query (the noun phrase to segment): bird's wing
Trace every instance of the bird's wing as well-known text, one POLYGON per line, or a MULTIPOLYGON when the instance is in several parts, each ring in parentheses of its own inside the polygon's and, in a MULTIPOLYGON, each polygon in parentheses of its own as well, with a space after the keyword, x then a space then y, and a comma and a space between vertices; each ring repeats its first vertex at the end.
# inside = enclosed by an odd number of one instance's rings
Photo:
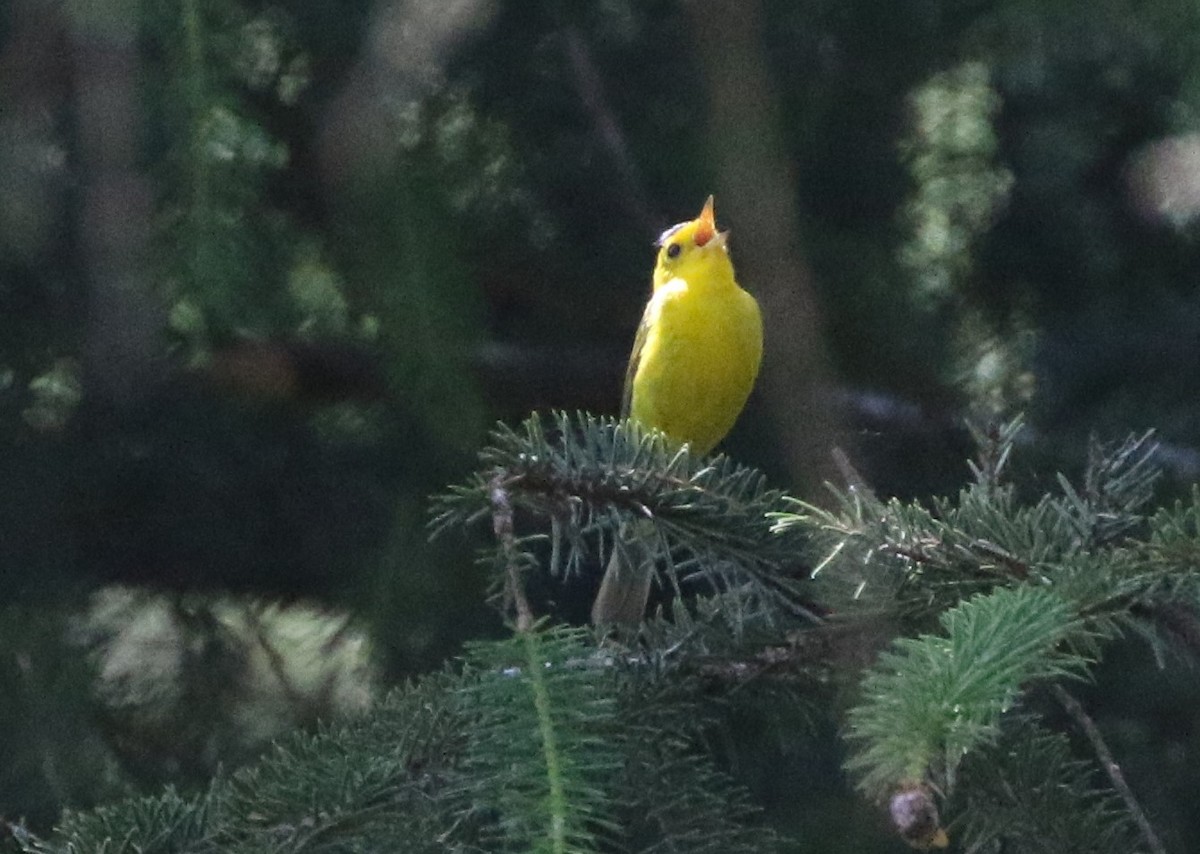
POLYGON ((620 400, 620 416, 627 420, 634 406, 634 379, 637 374, 637 368, 642 364, 642 350, 646 348, 646 339, 649 335, 650 329, 650 307, 648 306, 643 314, 641 323, 637 325, 637 335, 634 339, 634 349, 629 355, 629 366, 625 368, 625 390, 620 400))
POLYGON ((642 364, 648 347, 657 350, 653 358, 660 359, 662 354, 657 352, 663 345, 660 336, 652 337, 656 329, 661 326, 663 315, 672 313, 670 306, 677 304, 679 298, 687 293, 686 281, 676 278, 661 285, 656 286, 646 306, 637 331, 626 372, 622 406, 622 417, 629 418, 632 412, 632 400, 635 378, 642 364))
POLYGON ((641 362, 641 358, 647 341, 650 329, 658 313, 658 306, 653 298, 647 305, 638 327, 627 367, 624 384, 621 412, 621 418, 628 418, 632 410, 632 400, 634 380, 641 362))

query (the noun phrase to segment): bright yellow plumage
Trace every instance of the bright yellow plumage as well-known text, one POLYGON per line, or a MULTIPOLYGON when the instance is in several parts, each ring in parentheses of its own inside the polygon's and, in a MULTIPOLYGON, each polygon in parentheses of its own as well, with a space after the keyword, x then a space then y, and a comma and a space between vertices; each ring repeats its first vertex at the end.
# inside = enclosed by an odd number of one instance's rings
POLYGON ((711 196, 697 219, 676 226, 663 233, 653 279, 653 291, 637 335, 626 378, 625 414, 647 427, 659 430, 675 441, 689 444, 693 453, 706 454, 729 432, 743 407, 757 375, 762 356, 762 323, 756 300, 738 286, 728 252, 726 234, 716 232, 711 196))
MULTIPOLYGON (((695 454, 707 454, 728 433, 743 408, 758 373, 762 352, 761 316, 755 299, 737 285, 727 246, 727 235, 716 231, 711 196, 697 219, 672 227, 662 235, 653 278, 653 292, 641 322, 626 375, 624 415, 661 432, 677 443, 687 443, 695 454)), ((643 523, 621 526, 619 547, 615 545, 590 614, 595 624, 638 625, 644 616, 657 555, 643 523)))

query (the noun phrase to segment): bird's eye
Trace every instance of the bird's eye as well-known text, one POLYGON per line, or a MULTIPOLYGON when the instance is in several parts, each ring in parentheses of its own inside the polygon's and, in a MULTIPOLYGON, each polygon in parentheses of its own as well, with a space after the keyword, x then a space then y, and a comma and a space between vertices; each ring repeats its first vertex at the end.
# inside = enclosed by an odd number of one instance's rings
POLYGON ((671 243, 667 248, 666 253, 668 257, 673 259, 679 256, 681 249, 680 243, 671 243))

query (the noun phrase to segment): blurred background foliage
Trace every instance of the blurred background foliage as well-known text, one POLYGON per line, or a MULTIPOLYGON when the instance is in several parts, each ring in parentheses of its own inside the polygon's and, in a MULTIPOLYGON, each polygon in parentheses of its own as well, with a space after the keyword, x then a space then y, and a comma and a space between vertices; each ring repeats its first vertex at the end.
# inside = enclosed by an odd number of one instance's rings
MULTIPOLYGON (((0 9, 0 440, 0 813, 47 825, 62 805, 84 806, 169 780, 197 785, 219 765, 243 761, 281 730, 364 708, 376 686, 437 665, 465 639, 496 631, 470 545, 426 544, 426 497, 465 471, 491 422, 550 407, 616 412, 625 358, 647 289, 653 239, 714 192, 744 282, 768 308, 765 377, 727 449, 811 498, 837 444, 881 493, 918 496, 955 488, 965 475, 962 415, 989 417, 1025 409, 1048 457, 1077 460, 1087 437, 1158 427, 1176 486, 1200 475, 1200 243, 1200 7, 1192 0, 918 0, 702 2, 599 0, 568 4, 522 0, 278 0, 11 0, 0 9)), ((1153 778, 1159 750, 1179 773, 1147 798, 1186 837, 1195 821, 1172 799, 1195 780, 1191 674, 1169 678, 1132 654, 1102 693, 1112 725, 1141 756, 1130 776, 1153 778), (1163 714, 1146 719, 1130 699, 1149 695, 1163 714)), ((869 850, 828 748, 760 780, 749 744, 743 774, 783 822, 799 804, 815 808, 852 851, 869 850)), ((557 590, 567 606, 590 591, 557 590)))

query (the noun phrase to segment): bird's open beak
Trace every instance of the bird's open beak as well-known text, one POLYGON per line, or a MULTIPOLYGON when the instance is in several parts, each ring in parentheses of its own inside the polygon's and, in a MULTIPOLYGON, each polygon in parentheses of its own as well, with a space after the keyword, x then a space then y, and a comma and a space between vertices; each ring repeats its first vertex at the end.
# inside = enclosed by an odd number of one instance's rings
POLYGON ((710 194, 697 220, 698 226, 695 232, 694 240, 696 245, 701 247, 707 244, 715 235, 716 231, 713 196, 710 194))

